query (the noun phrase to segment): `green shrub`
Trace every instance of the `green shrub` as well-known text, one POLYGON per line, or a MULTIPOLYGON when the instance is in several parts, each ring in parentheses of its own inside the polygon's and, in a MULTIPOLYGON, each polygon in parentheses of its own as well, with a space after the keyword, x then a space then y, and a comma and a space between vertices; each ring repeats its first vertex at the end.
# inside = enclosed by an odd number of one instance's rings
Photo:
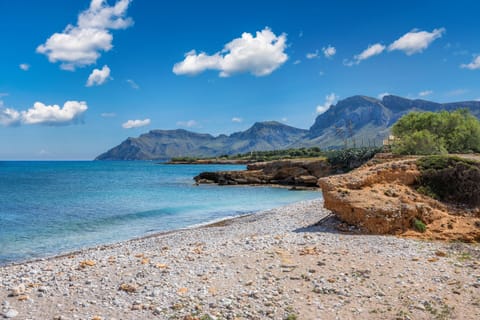
POLYGON ((375 154, 383 151, 382 147, 364 147, 362 148, 355 148, 340 150, 328 151, 326 154, 328 160, 331 165, 338 168, 342 170, 348 171, 358 167, 372 158, 375 154))
POLYGON ((392 152, 397 154, 414 155, 423 155, 442 154, 446 154, 447 152, 441 139, 440 139, 427 130, 422 130, 420 131, 416 131, 409 135, 406 135, 393 145, 392 152))
POLYGON ((421 173, 419 180, 419 187, 432 193, 440 200, 450 202, 472 206, 476 206, 480 205, 480 162, 452 156, 427 156, 416 161, 421 173))
POLYGON ((399 154, 434 154, 455 153, 463 153, 480 152, 480 122, 477 118, 470 114, 467 109, 461 109, 451 112, 446 111, 436 112, 412 112, 404 116, 393 125, 392 132, 396 136, 396 141, 393 146, 393 152, 399 154))
POLYGON ((422 220, 415 218, 412 222, 412 227, 416 230, 423 233, 424 232, 426 231, 426 225, 422 220))

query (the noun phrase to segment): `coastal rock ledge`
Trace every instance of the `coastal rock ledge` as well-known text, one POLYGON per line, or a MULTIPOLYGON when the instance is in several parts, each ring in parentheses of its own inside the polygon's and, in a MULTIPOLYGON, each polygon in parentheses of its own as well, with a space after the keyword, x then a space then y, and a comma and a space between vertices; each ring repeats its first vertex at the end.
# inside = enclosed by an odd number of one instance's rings
POLYGON ((324 159, 296 159, 294 160, 283 160, 254 163, 247 165, 247 170, 243 171, 232 171, 204 172, 193 178, 198 183, 215 183, 221 185, 256 185, 267 184, 306 187, 317 187, 317 182, 319 178, 333 174, 336 170, 324 159))
POLYGON ((441 240, 455 240, 467 242, 480 242, 480 208, 472 208, 460 207, 441 202, 417 192, 415 185, 420 175, 416 162, 417 158, 391 158, 380 154, 361 167, 349 173, 321 178, 318 183, 323 193, 325 207, 333 212, 342 220, 352 225, 360 227, 364 232, 374 234, 393 234, 417 238, 441 240), (414 225, 421 222, 425 229, 420 227, 414 225))

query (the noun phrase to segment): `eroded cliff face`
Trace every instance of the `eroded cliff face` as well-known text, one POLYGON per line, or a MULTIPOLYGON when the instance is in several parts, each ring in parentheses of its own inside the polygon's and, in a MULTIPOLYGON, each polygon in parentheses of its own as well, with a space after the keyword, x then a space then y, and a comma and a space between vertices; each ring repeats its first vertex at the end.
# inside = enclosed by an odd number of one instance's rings
POLYGON ((247 165, 247 170, 243 171, 204 172, 194 178, 197 183, 216 183, 220 185, 242 185, 246 184, 251 185, 272 184, 290 186, 313 187, 317 187, 318 178, 327 176, 334 173, 334 169, 330 165, 326 159, 307 159, 299 160, 295 160, 283 160, 255 163, 247 165))
POLYGON ((415 190, 414 185, 420 174, 416 164, 416 158, 390 158, 384 155, 377 155, 376 157, 361 167, 349 173, 321 178, 318 183, 322 190, 325 201, 325 207, 333 212, 342 220, 350 224, 358 226, 365 232, 375 234, 391 234, 428 239, 449 240, 457 240, 469 242, 480 242, 480 208, 461 209, 435 200, 419 193, 415 190), (413 225, 415 219, 423 221, 426 225, 426 232, 416 231, 413 225))

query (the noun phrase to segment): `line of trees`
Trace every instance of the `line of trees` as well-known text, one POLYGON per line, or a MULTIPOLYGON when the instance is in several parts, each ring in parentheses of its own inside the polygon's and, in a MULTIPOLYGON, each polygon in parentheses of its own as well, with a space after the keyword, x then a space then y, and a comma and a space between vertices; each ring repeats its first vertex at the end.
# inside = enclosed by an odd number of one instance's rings
POLYGON ((395 140, 392 146, 392 151, 397 154, 418 155, 427 155, 453 153, 473 153, 480 152, 480 121, 466 109, 461 109, 451 112, 446 111, 436 112, 412 112, 404 116, 396 122, 392 128, 392 132, 395 137, 395 140))

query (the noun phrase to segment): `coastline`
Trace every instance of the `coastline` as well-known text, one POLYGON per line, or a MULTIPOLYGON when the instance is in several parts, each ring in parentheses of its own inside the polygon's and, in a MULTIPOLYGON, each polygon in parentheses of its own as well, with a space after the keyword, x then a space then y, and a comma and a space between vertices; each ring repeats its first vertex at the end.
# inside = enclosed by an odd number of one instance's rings
POLYGON ((480 316, 480 249, 477 245, 453 244, 405 239, 389 236, 378 236, 341 233, 332 227, 329 211, 323 209, 323 200, 317 199, 304 201, 282 207, 220 221, 201 226, 160 233, 109 245, 100 246, 54 257, 0 267, 0 313, 12 315, 19 319, 153 319, 194 319, 208 316, 213 319, 283 319, 295 316, 299 319, 336 318, 348 319, 368 317, 372 319, 393 318, 401 314, 416 318, 432 318, 432 312, 443 313, 449 318, 475 318, 480 316))
POLYGON ((4 264, 0 264, 0 269, 7 267, 35 263, 45 261, 50 261, 76 255, 85 254, 91 251, 102 251, 125 245, 128 245, 128 243, 153 238, 165 236, 173 233, 201 228, 208 228, 220 224, 229 224, 233 223, 238 219, 261 213, 264 211, 255 211, 251 213, 242 214, 235 216, 229 216, 181 228, 169 230, 155 232, 141 236, 125 240, 85 247, 74 250, 62 252, 55 254, 42 257, 28 259, 16 261, 8 262, 4 264))

